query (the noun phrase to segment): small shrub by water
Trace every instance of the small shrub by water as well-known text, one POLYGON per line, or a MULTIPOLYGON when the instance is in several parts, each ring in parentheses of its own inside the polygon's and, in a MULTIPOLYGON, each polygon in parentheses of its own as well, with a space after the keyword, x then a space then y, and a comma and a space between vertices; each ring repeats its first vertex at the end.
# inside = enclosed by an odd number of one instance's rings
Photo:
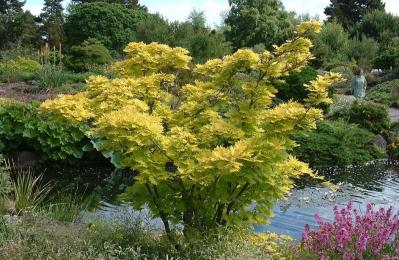
POLYGON ((305 132, 301 135, 295 138, 299 146, 294 151, 297 156, 302 160, 309 163, 314 166, 331 166, 335 165, 342 166, 358 163, 366 162, 371 160, 383 158, 385 155, 383 151, 379 149, 374 145, 375 137, 372 133, 354 124, 349 124, 342 121, 329 121, 327 120, 319 122, 316 130, 308 132, 305 132))
POLYGON ((386 106, 378 104, 372 102, 362 101, 356 101, 351 103, 349 107, 343 107, 342 109, 338 110, 330 117, 334 119, 341 119, 349 123, 356 124, 372 132, 377 134, 389 129, 390 125, 390 120, 388 116, 388 109, 386 106))

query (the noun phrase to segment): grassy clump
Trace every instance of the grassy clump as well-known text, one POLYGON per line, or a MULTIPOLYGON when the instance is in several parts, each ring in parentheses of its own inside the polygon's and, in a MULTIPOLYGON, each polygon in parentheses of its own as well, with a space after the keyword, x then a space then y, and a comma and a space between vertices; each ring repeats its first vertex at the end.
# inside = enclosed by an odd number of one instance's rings
POLYGON ((153 230, 149 229, 138 222, 134 222, 129 225, 120 225, 109 223, 94 222, 87 225, 57 222, 40 219, 17 221, 9 221, 2 219, 0 223, 0 255, 5 259, 270 259, 277 258, 283 254, 279 249, 279 243, 285 243, 287 240, 276 235, 252 235, 247 232, 223 231, 217 235, 209 235, 205 237, 188 239, 183 240, 181 235, 175 234, 180 245, 179 249, 164 236, 153 230))

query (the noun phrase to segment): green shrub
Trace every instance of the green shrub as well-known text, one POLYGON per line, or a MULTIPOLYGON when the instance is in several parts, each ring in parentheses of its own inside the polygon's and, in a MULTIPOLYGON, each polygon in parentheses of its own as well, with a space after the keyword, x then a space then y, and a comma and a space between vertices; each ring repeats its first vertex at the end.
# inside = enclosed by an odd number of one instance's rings
POLYGON ((354 101, 349 108, 345 107, 341 109, 336 111, 330 118, 341 119, 349 123, 356 124, 374 133, 381 133, 385 130, 389 129, 390 125, 390 120, 388 114, 388 110, 386 106, 366 101, 354 101))
POLYGON ((30 149, 39 153, 44 160, 51 159, 56 160, 72 158, 81 158, 83 154, 83 148, 89 143, 84 134, 84 129, 79 125, 73 125, 59 121, 55 122, 40 114, 38 110, 38 104, 34 103, 25 104, 10 100, 0 99, 0 152, 11 152, 20 149, 30 149))
POLYGON ((353 124, 349 124, 341 121, 323 121, 318 123, 317 130, 310 132, 305 132, 301 135, 295 138, 297 142, 300 146, 294 149, 295 154, 302 160, 309 163, 314 166, 329 166, 336 165, 343 166, 352 164, 365 162, 376 159, 383 158, 384 153, 374 145, 375 137, 372 133, 353 124))
POLYGON ((379 43, 375 40, 373 38, 369 38, 363 35, 364 36, 359 37, 355 37, 349 41, 349 58, 356 60, 357 64, 363 68, 367 69, 371 69, 374 61, 377 56, 377 55, 379 48, 379 43))
POLYGON ((374 87, 369 90, 366 96, 366 100, 367 100, 386 105, 390 105, 394 102, 398 102, 399 98, 398 94, 394 94, 399 92, 399 81, 397 78, 396 80, 388 81, 380 84, 374 87))
POLYGON ((59 88, 66 83, 67 78, 65 73, 60 66, 49 64, 44 64, 42 68, 37 74, 38 86, 42 89, 47 90, 59 88))
POLYGON ((350 108, 352 105, 356 100, 356 98, 354 96, 350 95, 334 95, 333 99, 334 103, 330 105, 329 110, 329 116, 333 115, 337 113, 342 113, 341 111, 350 109, 350 108))
POLYGON ((90 37, 89 39, 85 41, 80 45, 72 46, 67 57, 65 61, 65 65, 66 65, 68 69, 78 72, 89 71, 91 67, 106 65, 112 63, 112 58, 110 53, 108 49, 99 41, 90 37))
POLYGON ((317 75, 317 71, 310 66, 306 66, 300 71, 295 71, 285 78, 283 83, 277 85, 278 92, 277 97, 283 100, 287 101, 291 99, 298 100, 296 101, 301 101, 306 98, 309 94, 304 85, 308 84, 312 80, 316 79, 317 75))
POLYGON ((397 66, 396 62, 399 57, 399 53, 396 49, 390 48, 388 49, 383 51, 378 55, 374 61, 374 66, 379 69, 390 70, 388 69, 394 68, 397 66))
POLYGON ((41 66, 38 62, 26 57, 19 57, 12 60, 7 60, 0 62, 0 81, 7 82, 19 82, 34 79, 36 74, 41 70, 41 66))

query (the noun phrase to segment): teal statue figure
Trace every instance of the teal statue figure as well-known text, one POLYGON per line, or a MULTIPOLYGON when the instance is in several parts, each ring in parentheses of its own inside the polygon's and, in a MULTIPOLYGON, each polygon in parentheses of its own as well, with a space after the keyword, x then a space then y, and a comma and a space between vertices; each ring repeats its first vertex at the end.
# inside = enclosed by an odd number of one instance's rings
POLYGON ((364 76, 363 70, 359 68, 356 72, 356 75, 353 77, 351 85, 352 89, 352 94, 358 99, 362 99, 364 98, 366 94, 367 82, 366 78, 364 76))

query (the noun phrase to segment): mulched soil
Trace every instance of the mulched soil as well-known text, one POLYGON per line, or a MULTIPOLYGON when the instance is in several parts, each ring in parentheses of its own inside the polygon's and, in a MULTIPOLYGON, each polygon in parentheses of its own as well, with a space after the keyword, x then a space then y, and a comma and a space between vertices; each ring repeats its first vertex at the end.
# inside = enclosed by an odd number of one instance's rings
POLYGON ((40 91, 34 84, 22 83, 0 83, 0 97, 14 99, 23 102, 29 102, 34 100, 37 101, 43 101, 49 99, 55 98, 59 93, 55 93, 40 91))

